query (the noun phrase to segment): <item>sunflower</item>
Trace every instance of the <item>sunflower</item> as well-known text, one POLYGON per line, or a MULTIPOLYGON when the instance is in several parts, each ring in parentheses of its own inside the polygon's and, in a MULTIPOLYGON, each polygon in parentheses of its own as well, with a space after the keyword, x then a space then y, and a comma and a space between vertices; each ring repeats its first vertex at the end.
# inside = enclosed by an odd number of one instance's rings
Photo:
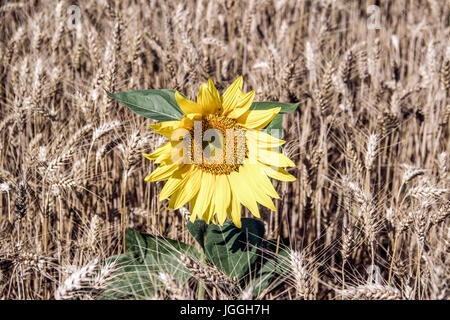
POLYGON ((260 217, 258 203, 276 212, 272 198, 279 198, 269 178, 285 181, 294 181, 295 177, 282 168, 295 166, 291 160, 276 149, 285 142, 259 130, 267 126, 282 108, 276 108, 265 110, 249 110, 255 95, 255 90, 245 94, 242 91, 243 78, 239 76, 221 97, 211 79, 200 86, 196 102, 189 100, 176 91, 175 98, 184 115, 179 121, 167 121, 148 126, 153 130, 170 140, 151 154, 143 155, 160 166, 144 179, 148 182, 167 180, 159 196, 159 201, 170 198, 169 208, 177 209, 190 202, 192 223, 197 218, 222 225, 228 215, 237 227, 241 227, 241 203, 256 217, 260 217))

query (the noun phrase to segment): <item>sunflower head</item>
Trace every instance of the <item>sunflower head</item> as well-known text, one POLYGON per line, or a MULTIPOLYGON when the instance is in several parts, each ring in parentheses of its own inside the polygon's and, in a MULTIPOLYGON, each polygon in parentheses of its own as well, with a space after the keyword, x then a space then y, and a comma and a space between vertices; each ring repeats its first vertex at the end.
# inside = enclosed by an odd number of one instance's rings
POLYGON ((294 181, 295 177, 282 168, 295 166, 293 162, 275 149, 285 142, 261 131, 280 111, 281 107, 264 110, 250 110, 255 94, 254 90, 247 93, 242 92, 243 80, 241 76, 220 96, 212 80, 200 86, 196 102, 189 100, 179 93, 175 92, 175 98, 184 115, 179 121, 168 121, 148 126, 153 130, 167 137, 169 141, 151 154, 143 154, 147 158, 154 161, 160 166, 145 178, 147 182, 167 180, 159 196, 160 200, 170 198, 169 208, 177 209, 189 202, 191 206, 191 222, 197 218, 222 225, 228 215, 237 227, 241 227, 241 204, 248 208, 254 216, 260 217, 258 203, 276 212, 272 199, 279 197, 268 177, 284 181, 294 181))

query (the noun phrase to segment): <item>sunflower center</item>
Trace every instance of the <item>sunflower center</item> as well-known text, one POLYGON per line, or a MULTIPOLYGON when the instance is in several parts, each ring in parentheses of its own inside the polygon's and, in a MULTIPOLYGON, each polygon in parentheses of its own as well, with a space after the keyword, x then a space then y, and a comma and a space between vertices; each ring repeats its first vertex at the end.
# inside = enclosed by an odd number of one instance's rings
POLYGON ((197 121, 194 125, 193 135, 191 134, 194 138, 191 142, 192 150, 191 157, 192 163, 202 170, 214 174, 221 175, 225 174, 227 175, 234 171, 238 171, 239 167, 243 164, 243 160, 248 153, 248 150, 245 144, 245 132, 243 127, 238 124, 236 120, 223 116, 210 114, 203 118, 202 121, 197 121))

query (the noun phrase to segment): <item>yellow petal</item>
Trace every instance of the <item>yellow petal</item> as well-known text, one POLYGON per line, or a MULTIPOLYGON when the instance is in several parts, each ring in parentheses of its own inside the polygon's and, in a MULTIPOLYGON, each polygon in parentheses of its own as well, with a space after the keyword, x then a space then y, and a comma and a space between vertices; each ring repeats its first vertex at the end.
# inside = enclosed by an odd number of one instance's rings
POLYGON ((215 175, 205 172, 202 173, 201 185, 200 189, 196 198, 192 213, 199 218, 203 218, 202 217, 208 207, 209 203, 211 202, 214 189, 215 181, 215 175))
POLYGON ((170 143, 177 143, 171 149, 169 152, 165 152, 160 154, 155 158, 154 162, 158 164, 164 165, 177 164, 181 165, 183 163, 187 164, 191 162, 187 155, 185 160, 184 155, 184 151, 189 152, 184 149, 185 145, 179 141, 173 141, 170 143))
POLYGON ((230 202, 231 194, 230 186, 226 175, 216 175, 216 190, 214 194, 215 202, 215 210, 217 214, 219 224, 222 225, 226 219, 227 215, 227 210, 229 206, 230 202))
POLYGON ((222 101, 222 105, 224 109, 224 114, 226 115, 230 112, 235 109, 236 106, 240 99, 240 94, 242 89, 243 83, 243 78, 244 77, 240 76, 228 87, 222 96, 221 101, 222 101))
POLYGON ((288 157, 281 153, 277 151, 270 149, 262 148, 258 148, 254 145, 250 144, 248 145, 249 151, 249 159, 254 161, 255 157, 259 162, 270 165, 278 167, 295 167, 295 164, 288 157))
POLYGON ((208 79, 207 84, 207 88, 213 100, 214 104, 217 108, 221 108, 222 106, 219 93, 217 89, 214 84, 214 82, 210 79, 208 79))
POLYGON ((181 109, 185 114, 200 113, 202 112, 202 108, 201 105, 200 105, 195 102, 185 98, 177 91, 175 93, 175 98, 177 102, 177 103, 181 109))
POLYGON ((199 91, 197 101, 202 107, 202 114, 213 114, 217 112, 221 108, 221 104, 218 92, 213 83, 209 78, 207 84, 201 84, 199 91))
POLYGON ((168 142, 156 149, 153 153, 149 154, 143 154, 144 157, 150 160, 155 160, 167 154, 170 154, 172 147, 172 146, 170 142, 168 142))
POLYGON ((203 218, 208 225, 211 222, 212 220, 214 224, 214 207, 215 209, 214 203, 215 202, 211 201, 208 206, 203 215, 203 218))
POLYGON ((197 217, 193 212, 193 208, 195 207, 196 200, 198 196, 198 192, 197 195, 193 197, 193 198, 190 203, 190 207, 191 211, 190 219, 191 223, 194 223, 197 217))
POLYGON ((174 175, 169 178, 159 194, 159 201, 161 201, 168 198, 176 191, 177 191, 186 176, 190 169, 191 171, 191 166, 184 166, 179 170, 174 175))
POLYGON ((250 144, 257 146, 259 148, 272 148, 280 146, 284 144, 286 142, 283 140, 281 140, 261 131, 251 130, 247 130, 246 133, 247 143, 250 144))
POLYGON ((227 176, 229 177, 230 185, 233 191, 238 197, 240 202, 249 209, 251 213, 255 216, 259 218, 260 216, 259 211, 255 197, 253 191, 249 187, 247 181, 252 178, 245 175, 241 174, 242 166, 239 173, 233 172, 227 176))
POLYGON ((281 181, 291 182, 296 180, 296 177, 292 175, 282 168, 278 168, 264 165, 261 165, 261 169, 270 177, 281 181))
POLYGON ((183 128, 188 130, 193 128, 194 124, 194 119, 192 119, 192 116, 199 115, 196 113, 191 113, 193 114, 185 115, 184 115, 180 121, 180 123, 179 128, 183 128))
POLYGON ((202 173, 198 170, 194 169, 188 172, 182 182, 177 191, 173 194, 169 203, 169 208, 178 209, 192 199, 198 192, 200 188, 202 173))
POLYGON ((252 91, 246 94, 241 96, 239 102, 236 106, 234 110, 231 111, 228 115, 228 117, 235 119, 237 119, 241 116, 246 112, 248 111, 252 103, 255 96, 255 90, 252 90, 252 91))
POLYGON ((168 180, 161 191, 160 195, 159 196, 159 201, 161 201, 168 198, 179 188, 182 183, 182 179, 176 178, 172 178, 172 177, 168 179, 168 180))
POLYGON ((175 120, 173 121, 160 122, 158 123, 153 125, 149 124, 148 127, 159 134, 163 135, 168 138, 171 139, 171 138, 173 131, 180 127, 180 122, 179 120, 175 120))
POLYGON ((165 165, 161 165, 150 174, 146 176, 145 181, 150 182, 156 181, 167 180, 171 175, 175 175, 176 171, 182 168, 179 164, 173 163, 175 164, 165 165))
POLYGON ((266 207, 272 211, 277 211, 277 210, 271 198, 266 195, 257 193, 255 196, 257 202, 266 207))
POLYGON ((273 198, 279 199, 279 196, 268 177, 262 169, 263 164, 254 164, 246 163, 248 164, 244 164, 252 177, 256 185, 257 186, 267 195, 273 198))
POLYGON ((197 120, 201 120, 202 119, 202 115, 201 111, 198 113, 193 113, 185 115, 183 117, 193 121, 197 120))
POLYGON ((227 211, 228 215, 232 220, 236 227, 241 228, 242 225, 241 220, 241 204, 237 195, 235 191, 231 187, 231 204, 228 210, 227 211))
POLYGON ((271 199, 264 191, 261 185, 256 184, 256 178, 261 174, 257 172, 255 177, 255 171, 251 170, 250 165, 244 164, 240 171, 242 175, 247 177, 246 181, 255 198, 257 202, 273 211, 277 211, 271 199))
POLYGON ((173 163, 172 155, 173 155, 175 149, 178 150, 182 150, 180 149, 183 145, 179 142, 181 141, 170 141, 160 147, 150 154, 145 154, 144 152, 143 156, 148 159, 153 161, 158 164, 161 163, 169 164, 173 163))
POLYGON ((280 111, 281 107, 265 110, 249 110, 237 119, 239 123, 246 127, 246 128, 251 129, 259 130, 267 126, 280 111))

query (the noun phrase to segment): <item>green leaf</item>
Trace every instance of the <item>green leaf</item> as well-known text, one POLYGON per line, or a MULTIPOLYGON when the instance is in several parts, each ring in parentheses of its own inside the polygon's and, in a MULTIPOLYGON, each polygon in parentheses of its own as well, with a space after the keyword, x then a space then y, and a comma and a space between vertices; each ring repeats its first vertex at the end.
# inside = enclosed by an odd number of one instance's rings
POLYGON ((253 102, 250 108, 252 110, 265 110, 274 108, 281 107, 280 113, 267 125, 264 129, 268 134, 276 136, 278 138, 282 139, 282 125, 283 115, 285 114, 294 112, 298 108, 299 103, 292 103, 270 102, 267 101, 263 102, 253 102))
POLYGON ((125 237, 126 243, 126 251, 131 253, 136 252, 140 252, 140 256, 145 257, 146 253, 145 249, 146 245, 145 239, 144 238, 141 234, 141 233, 136 230, 129 228, 126 231, 125 237))
MULTIPOLYGON (((262 131, 270 135, 279 139, 283 139, 282 121, 283 119, 284 114, 279 113, 262 131)), ((280 147, 276 147, 273 149, 275 149, 280 152, 281 152, 281 145, 280 147)))
POLYGON ((283 114, 281 114, 279 113, 264 129, 269 135, 271 131, 279 130, 282 130, 282 126, 283 114))
POLYGON ((195 257, 199 257, 198 251, 192 246, 179 241, 151 234, 143 233, 133 229, 129 228, 126 231, 126 252, 132 252, 137 253, 145 258, 148 254, 154 255, 155 253, 162 254, 171 254, 177 257, 180 252, 192 255, 195 257))
MULTIPOLYGON (((262 131, 270 135, 279 139, 283 139, 282 121, 283 119, 284 114, 279 113, 262 131)), ((281 151, 281 147, 277 147, 273 149, 275 149, 279 151, 280 152, 281 151)))
POLYGON ((109 97, 116 100, 127 107, 132 111, 141 116, 159 121, 166 121, 179 120, 182 118, 183 114, 176 101, 174 96, 175 90, 161 89, 163 90, 134 90, 115 93, 106 92, 109 97))
POLYGON ((299 104, 300 103, 288 103, 274 102, 264 101, 262 102, 253 102, 250 108, 250 110, 263 110, 272 109, 274 108, 281 107, 280 113, 283 114, 290 113, 294 112, 297 108, 299 104))
POLYGON ((242 218, 242 228, 237 228, 231 221, 227 221, 223 226, 209 225, 207 229, 205 244, 205 252, 207 257, 214 265, 225 273, 230 277, 239 279, 248 273, 250 267, 255 261, 257 257, 256 253, 264 235, 264 225, 260 220, 249 218, 242 218))
POLYGON ((199 243, 203 250, 205 249, 205 238, 208 226, 204 220, 197 219, 194 223, 190 222, 190 220, 187 224, 187 227, 190 233, 198 243, 199 243))
POLYGON ((145 299, 154 296, 156 288, 160 285, 157 275, 149 270, 144 261, 139 261, 131 252, 111 257, 107 261, 108 263, 115 261, 117 265, 112 275, 111 280, 107 283, 105 289, 96 298, 100 300, 107 299, 145 299))
POLYGON ((132 229, 127 229, 126 234, 126 253, 109 258, 108 262, 116 261, 117 266, 111 280, 104 291, 100 294, 99 299, 145 299, 153 296, 157 289, 165 290, 159 277, 159 273, 163 272, 171 276, 180 285, 184 285, 192 275, 191 271, 178 261, 181 254, 185 254, 198 260, 200 253, 192 246, 178 241, 150 234, 142 233, 132 229))
POLYGON ((273 259, 269 259, 265 261, 265 262, 257 273, 256 278, 255 276, 247 286, 247 288, 252 285, 253 296, 258 297, 269 285, 275 274, 276 267, 276 263, 273 259))
POLYGON ((262 244, 266 251, 271 253, 271 258, 276 260, 276 268, 274 272, 279 275, 286 275, 290 270, 291 265, 290 264, 290 248, 287 243, 288 243, 288 239, 282 239, 280 243, 277 244, 276 238, 271 240, 264 240, 262 244))
POLYGON ((275 285, 282 283, 284 278, 290 274, 290 248, 286 245, 282 243, 277 245, 277 240, 273 239, 274 240, 264 240, 261 245, 262 251, 261 249, 262 254, 259 256, 260 260, 260 266, 248 284, 246 288, 252 287, 254 297, 258 297, 269 285, 275 281, 275 285))

